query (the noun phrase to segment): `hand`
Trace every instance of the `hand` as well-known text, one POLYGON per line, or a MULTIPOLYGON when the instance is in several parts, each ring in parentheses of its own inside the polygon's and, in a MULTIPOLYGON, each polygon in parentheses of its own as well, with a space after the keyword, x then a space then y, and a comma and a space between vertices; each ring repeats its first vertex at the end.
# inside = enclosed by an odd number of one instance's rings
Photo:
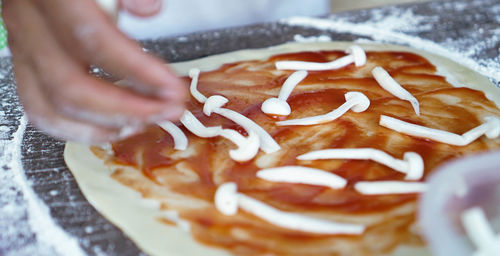
MULTIPOLYGON (((69 1, 65 0, 3 0, 3 15, 8 32, 9 44, 12 55, 19 97, 31 122, 43 131, 56 137, 88 143, 98 143, 118 139, 140 130, 150 123, 162 120, 174 120, 179 118, 183 111, 187 86, 159 59, 144 52, 140 46, 121 33, 114 25, 111 19, 97 5, 93 0, 69 1), (98 66, 124 80, 127 86, 118 86, 91 76, 88 71, 91 64, 98 66)), ((158 1, 122 0, 121 6, 134 14, 145 16, 156 13, 159 9, 158 1)))

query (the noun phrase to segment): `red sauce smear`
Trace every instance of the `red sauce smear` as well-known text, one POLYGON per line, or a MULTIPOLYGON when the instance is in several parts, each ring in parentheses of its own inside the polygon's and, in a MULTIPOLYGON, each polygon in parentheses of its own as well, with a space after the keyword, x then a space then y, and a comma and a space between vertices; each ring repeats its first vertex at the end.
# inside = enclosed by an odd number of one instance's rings
MULTIPOLYGON (((296 60, 326 62, 345 55, 339 51, 320 51, 276 55, 265 61, 250 61, 227 64, 214 71, 202 73, 199 79, 198 89, 207 96, 218 94, 229 98, 229 103, 225 107, 239 112, 250 118, 267 130, 283 148, 274 166, 301 165, 322 169, 339 175, 349 180, 346 189, 334 190, 317 186, 267 182, 256 178, 256 172, 260 169, 254 161, 239 163, 229 160, 228 149, 235 147, 223 138, 200 139, 186 131, 188 139, 200 145, 196 154, 181 160, 173 161, 169 156, 173 151, 173 141, 168 134, 157 127, 151 127, 142 133, 113 144, 116 163, 134 166, 143 171, 144 175, 155 181, 158 177, 157 170, 171 167, 181 161, 194 170, 200 178, 196 184, 169 184, 174 191, 211 201, 217 186, 214 180, 214 171, 218 170, 217 176, 224 181, 232 181, 237 183, 239 191, 274 206, 291 211, 313 211, 358 214, 384 212, 417 199, 417 194, 368 196, 357 193, 352 187, 357 181, 378 180, 404 180, 404 175, 376 162, 360 160, 333 160, 301 161, 295 160, 298 155, 314 150, 328 148, 357 148, 368 147, 380 149, 400 159, 406 151, 414 151, 424 158, 426 176, 444 161, 487 149, 491 146, 480 140, 462 148, 404 135, 379 126, 378 119, 383 114, 414 123, 458 133, 462 133, 480 124, 475 108, 466 102, 481 102, 485 110, 498 111, 492 102, 488 101, 482 92, 464 88, 455 88, 448 84, 444 78, 435 74, 436 68, 421 56, 404 52, 367 52, 368 64, 364 67, 357 68, 352 65, 336 70, 310 72, 306 79, 296 87, 288 101, 293 111, 288 119, 327 113, 345 102, 344 94, 349 91, 362 91, 371 101, 370 109, 362 113, 349 112, 333 122, 314 126, 277 126, 273 123, 279 119, 267 116, 259 110, 261 103, 271 95, 277 95, 282 84, 293 71, 283 71, 277 74, 273 63, 278 60, 296 60), (409 103, 399 100, 381 88, 372 77, 370 71, 375 65, 383 67, 421 102, 422 116, 417 117, 409 103), (449 105, 440 100, 439 95, 463 97, 462 103, 449 105)), ((232 243, 215 242, 211 234, 230 237, 230 226, 215 213, 185 213, 195 225, 194 233, 197 238, 207 243, 221 245, 239 254, 272 252, 269 248, 259 248, 254 244, 254 250, 242 251, 242 243, 232 243)), ((201 111, 202 105, 191 99, 187 106, 206 126, 221 125, 226 128, 236 129, 245 134, 239 126, 220 116, 205 117, 201 111)), ((415 236, 409 234, 409 226, 415 219, 411 213, 396 230, 391 230, 407 240, 415 240, 415 236)), ((289 231, 285 238, 278 227, 267 225, 259 228, 276 231, 275 236, 259 234, 264 237, 271 236, 285 244, 291 240, 289 231)), ((308 237, 314 240, 317 236, 301 234, 300 239, 308 237)), ((261 151, 256 158, 266 155, 261 151)))

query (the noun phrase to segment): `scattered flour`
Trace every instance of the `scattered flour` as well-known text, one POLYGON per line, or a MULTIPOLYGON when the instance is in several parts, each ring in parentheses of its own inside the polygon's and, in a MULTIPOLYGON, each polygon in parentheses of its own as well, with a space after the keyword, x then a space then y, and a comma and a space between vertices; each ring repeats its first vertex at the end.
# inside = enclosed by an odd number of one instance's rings
POLYGON ((89 226, 85 227, 84 231, 87 233, 92 233, 93 231, 93 227, 89 226))
POLYGON ((305 37, 299 34, 295 34, 297 35, 294 35, 294 41, 297 42, 327 42, 332 41, 331 37, 327 35, 313 36, 305 37))
MULTIPOLYGON (((27 180, 22 166, 21 157, 21 145, 27 122, 26 116, 21 116, 17 130, 13 134, 11 140, 3 145, 4 147, 1 162, 5 164, 4 170, 0 176, 0 180, 4 181, 8 179, 16 183, 16 187, 22 195, 24 202, 17 204, 13 202, 7 204, 2 209, 3 212, 22 212, 24 207, 27 211, 27 221, 29 225, 29 229, 36 234, 36 241, 39 243, 31 246, 36 255, 53 255, 54 251, 61 255, 72 255, 79 256, 85 254, 79 245, 77 239, 69 235, 58 226, 51 217, 49 209, 37 196, 27 180), (5 170, 10 169, 10 175, 9 173, 5 170), (25 206, 20 209, 19 206, 25 206), (40 251, 42 247, 44 251, 40 251)), ((13 232, 19 233, 18 227, 14 227, 13 232)), ((4 194, 4 188, 0 186, 0 193, 4 194)))
MULTIPOLYGON (((305 17, 292 17, 280 20, 280 23, 295 26, 300 26, 342 33, 348 33, 365 37, 356 41, 363 42, 390 43, 406 45, 416 49, 424 50, 451 59, 480 73, 488 77, 497 85, 500 80, 500 57, 486 58, 476 56, 482 51, 493 48, 499 44, 500 40, 500 28, 495 29, 488 31, 488 36, 484 36, 485 31, 479 28, 466 37, 450 38, 446 38, 440 41, 435 41, 428 39, 418 34, 426 32, 429 33, 434 29, 434 24, 439 21, 439 16, 421 16, 414 13, 411 9, 407 9, 396 7, 390 7, 386 8, 370 10, 367 21, 359 22, 354 21, 348 16, 333 16, 328 19, 305 17)), ((464 3, 457 3, 452 7, 458 10, 465 8, 464 3)), ((500 6, 496 16, 500 20, 500 6)))

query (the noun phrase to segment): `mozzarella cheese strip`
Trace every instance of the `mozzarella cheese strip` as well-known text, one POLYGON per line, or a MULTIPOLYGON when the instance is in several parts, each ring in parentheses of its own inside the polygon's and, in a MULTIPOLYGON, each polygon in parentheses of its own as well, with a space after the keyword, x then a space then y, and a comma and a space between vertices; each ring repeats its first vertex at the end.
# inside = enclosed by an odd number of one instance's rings
POLYGON ((219 186, 216 191, 214 199, 216 209, 220 212, 225 215, 233 215, 237 213, 238 209, 238 200, 237 185, 232 182, 228 182, 219 186))
POLYGON ((259 139, 260 143, 260 148, 266 153, 272 153, 277 151, 282 148, 276 142, 262 127, 257 124, 252 120, 239 113, 229 109, 223 108, 222 107, 228 100, 224 97, 219 95, 215 95, 208 98, 205 103, 203 111, 208 116, 210 116, 212 112, 223 116, 238 124, 244 128, 249 134, 251 131, 255 132, 259 139))
POLYGON ((211 127, 205 127, 190 111, 186 110, 185 111, 180 121, 189 131, 196 135, 200 137, 206 138, 210 137, 221 136, 231 141, 236 144, 238 148, 229 151, 230 156, 233 160, 241 162, 250 160, 257 154, 259 147, 259 140, 257 135, 252 131, 249 132, 249 136, 245 137, 236 131, 231 129, 223 129, 219 126, 211 127))
POLYGON ((189 75, 192 80, 191 81, 190 88, 190 92, 191 94, 198 102, 203 103, 208 99, 202 94, 198 91, 197 86, 199 78, 200 70, 197 68, 193 68, 189 70, 189 75))
POLYGON ((304 70, 300 70, 293 73, 289 76, 282 86, 282 87, 278 96, 279 99, 282 100, 286 101, 295 87, 308 76, 308 72, 304 70))
POLYGON ((303 184, 325 186, 333 189, 337 189, 344 188, 347 183, 345 179, 337 175, 321 170, 307 167, 297 166, 286 166, 282 167, 272 168, 265 169, 258 171, 256 175, 260 178, 266 180, 276 182, 298 183, 303 184))
POLYGON ((307 71, 301 70, 295 72, 289 76, 282 86, 278 98, 270 98, 266 100, 262 103, 261 110, 265 113, 269 115, 277 115, 286 116, 291 113, 291 109, 289 105, 286 101, 295 87, 308 75, 307 71))
POLYGON ((381 67, 377 66, 372 70, 372 74, 380 86, 384 89, 400 99, 405 100, 410 102, 416 114, 420 115, 419 103, 417 99, 410 93, 405 89, 396 81, 392 78, 388 72, 381 67))
POLYGON ((423 159, 417 153, 411 152, 405 152, 403 160, 396 159, 383 151, 371 148, 340 148, 338 149, 329 149, 314 151, 298 156, 297 159, 302 160, 334 159, 349 159, 372 160, 389 167, 397 171, 407 174, 405 179, 410 180, 417 180, 423 177, 424 166, 423 159))
POLYGON ((266 153, 273 153, 281 149, 278 143, 261 127, 252 120, 246 117, 239 113, 232 110, 223 108, 215 109, 214 112, 225 117, 242 126, 249 134, 251 130, 256 133, 259 139, 260 143, 260 148, 266 153))
POLYGON ((418 193, 425 192, 427 188, 427 184, 420 182, 412 182, 390 181, 369 181, 365 182, 358 182, 354 185, 355 190, 362 194, 369 195, 395 194, 418 193))
POLYGON ((279 210, 252 198, 238 193, 238 204, 240 208, 277 226, 295 230, 299 230, 305 232, 323 234, 362 234, 365 228, 363 225, 342 223, 325 220, 320 219, 298 214, 285 212, 279 210))
POLYGON ((360 46, 354 45, 349 47, 346 51, 349 55, 342 57, 330 62, 323 63, 317 62, 295 61, 279 61, 275 62, 275 67, 279 70, 304 70, 313 71, 332 70, 341 68, 354 63, 356 67, 363 66, 366 62, 366 55, 363 49, 360 46))
POLYGON ((452 145, 461 146, 467 145, 483 135, 485 135, 490 139, 498 137, 500 134, 500 118, 489 116, 485 118, 486 122, 461 135, 460 135, 445 131, 426 127, 402 121, 398 119, 383 115, 381 115, 379 123, 380 125, 398 132, 417 137, 426 138, 436 141, 452 145))
POLYGON ((173 137, 174 143, 174 149, 179 150, 184 150, 187 148, 188 144, 188 140, 186 136, 180 128, 176 125, 169 121, 167 121, 163 122, 157 123, 161 128, 167 132, 173 137))
POLYGON ((370 101, 363 93, 359 92, 349 92, 345 94, 346 102, 336 109, 326 114, 315 116, 297 119, 288 120, 276 122, 276 124, 281 126, 290 125, 314 125, 323 123, 330 122, 338 118, 344 114, 349 110, 356 112, 362 112, 366 110, 370 105, 370 101))
POLYGON ((477 251, 472 255, 500 255, 500 236, 495 237, 494 232, 486 217, 484 212, 481 208, 477 207, 473 207, 464 211, 461 216, 462 224, 468 236, 473 243, 477 247, 477 251))
POLYGON ((249 136, 245 137, 235 130, 229 129, 224 129, 218 134, 221 136, 231 141, 239 147, 229 151, 230 156, 233 160, 237 161, 242 162, 250 160, 255 157, 258 152, 260 143, 259 139, 256 133, 252 130, 248 131, 249 136))
POLYGON ((216 192, 215 199, 215 207, 222 213, 228 215, 232 215, 236 214, 238 207, 245 211, 254 215, 277 226, 295 230, 299 230, 305 232, 321 234, 359 234, 363 233, 365 228, 363 225, 342 223, 335 222, 311 217, 293 213, 284 212, 252 198, 237 192, 236 184, 231 182, 220 185, 216 192))
POLYGON ((213 111, 217 109, 222 108, 228 101, 228 99, 220 95, 212 95, 214 96, 210 96, 205 102, 203 107, 203 111, 205 115, 210 116, 213 111))
MULTIPOLYGON (((228 109, 224 109, 221 107, 228 102, 227 98, 217 95, 207 98, 197 90, 197 86, 200 69, 194 68, 189 71, 189 74, 192 79, 190 87, 190 91, 193 97, 200 103, 204 103, 203 112, 208 116, 210 116, 212 112, 219 114, 242 126, 250 136, 250 130, 256 133, 259 141, 259 146, 265 153, 272 153, 282 149, 271 136, 261 127, 253 121, 234 111, 228 109)), ((236 135, 232 132, 225 131, 223 135, 234 142, 239 142, 234 144, 241 146, 246 144, 251 146, 255 144, 255 138, 250 139, 246 142, 244 142, 236 135)), ((193 127, 195 132, 203 130, 204 134, 202 135, 206 135, 207 130, 203 128, 198 120, 198 123, 188 116, 186 122, 191 121, 190 127, 193 127)), ((236 151, 230 151, 230 155, 238 158, 239 159, 246 159, 247 154, 239 155, 244 151, 241 147, 236 151)), ((253 151, 253 147, 250 150, 246 151, 247 153, 253 151)), ((215 132, 209 130, 208 133, 215 132)))
POLYGON ((188 130, 194 134, 199 137, 206 138, 218 136, 221 131, 222 131, 222 126, 207 127, 202 124, 189 110, 185 110, 184 113, 180 119, 180 121, 188 130))

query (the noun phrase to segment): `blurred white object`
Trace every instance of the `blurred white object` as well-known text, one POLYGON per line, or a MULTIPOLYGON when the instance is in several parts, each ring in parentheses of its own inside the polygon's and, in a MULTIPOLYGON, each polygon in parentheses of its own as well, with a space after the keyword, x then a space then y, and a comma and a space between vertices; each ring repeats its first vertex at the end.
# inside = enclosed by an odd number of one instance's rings
POLYGON ((255 0, 251 1, 243 0, 213 0, 209 1, 201 0, 164 0, 161 13, 151 18, 137 18, 123 11, 120 15, 118 25, 127 35, 137 39, 144 39, 191 33, 199 31, 264 22, 273 21, 294 15, 302 15, 315 16, 327 14, 330 11, 329 0, 311 0, 307 1, 297 0, 255 0))
MULTIPOLYGON (((483 210, 494 234, 500 235, 500 151, 496 151, 473 156, 450 162, 438 168, 428 181, 429 186, 427 191, 421 196, 419 211, 419 220, 422 231, 427 240, 432 251, 435 256, 464 256, 475 255, 477 237, 469 238, 461 220, 463 215, 467 210, 477 207, 483 210)), ((492 252, 492 256, 500 255, 500 252, 492 252)))
POLYGON ((462 224, 469 238, 472 242, 476 249, 473 255, 475 256, 479 256, 500 255, 500 235, 496 235, 484 212, 480 207, 473 207, 463 212, 461 216, 462 224))
POLYGON ((118 0, 96 0, 97 3, 101 8, 103 10, 109 15, 112 17, 116 17, 116 16, 118 12, 118 0))

